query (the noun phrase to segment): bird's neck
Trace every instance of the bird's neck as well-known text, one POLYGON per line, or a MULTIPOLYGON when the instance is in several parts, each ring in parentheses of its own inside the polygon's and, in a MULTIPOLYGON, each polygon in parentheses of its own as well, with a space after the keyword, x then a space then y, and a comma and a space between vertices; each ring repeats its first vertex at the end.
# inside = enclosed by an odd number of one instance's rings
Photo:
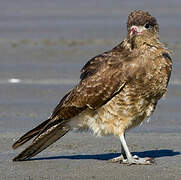
POLYGON ((127 38, 121 43, 123 44, 121 44, 123 48, 129 51, 132 51, 132 44, 131 44, 129 39, 127 38))
POLYGON ((130 51, 135 50, 139 50, 141 48, 149 46, 153 47, 157 47, 156 48, 164 45, 159 41, 159 39, 158 35, 154 35, 152 36, 145 34, 146 35, 141 35, 133 37, 129 37, 129 36, 125 39, 123 45, 124 43, 124 47, 129 49, 130 51))
POLYGON ((139 36, 132 38, 129 37, 129 36, 123 40, 120 44, 113 48, 113 50, 120 52, 125 52, 127 54, 128 52, 128 54, 133 51, 142 51, 144 49, 149 49, 150 47, 161 48, 167 49, 159 40, 158 34, 154 36, 149 37, 143 36, 139 36))

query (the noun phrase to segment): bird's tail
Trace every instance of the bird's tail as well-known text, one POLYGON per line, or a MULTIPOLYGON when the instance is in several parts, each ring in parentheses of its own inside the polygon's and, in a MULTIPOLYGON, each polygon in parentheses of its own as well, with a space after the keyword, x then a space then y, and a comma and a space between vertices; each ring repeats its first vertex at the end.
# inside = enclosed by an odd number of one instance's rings
POLYGON ((26 160, 34 156, 45 149, 46 148, 53 143, 63 136, 70 130, 70 126, 69 126, 64 122, 62 120, 61 124, 60 122, 53 121, 55 122, 51 123, 50 119, 45 121, 35 128, 28 132, 24 135, 17 141, 12 145, 13 149, 15 149, 31 139, 36 136, 37 136, 30 145, 13 159, 13 161, 21 161, 26 160))
POLYGON ((15 149, 22 145, 37 135, 42 131, 42 128, 43 130, 45 126, 49 123, 50 119, 49 119, 45 121, 33 129, 29 131, 20 138, 12 145, 12 148, 15 149))

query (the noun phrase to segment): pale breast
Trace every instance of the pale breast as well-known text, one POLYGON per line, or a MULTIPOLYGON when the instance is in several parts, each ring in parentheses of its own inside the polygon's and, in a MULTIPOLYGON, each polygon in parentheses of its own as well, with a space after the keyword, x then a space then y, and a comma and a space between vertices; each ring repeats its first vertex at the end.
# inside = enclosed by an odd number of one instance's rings
POLYGON ((135 89, 131 89, 128 84, 122 92, 118 94, 107 103, 98 109, 96 110, 87 109, 85 110, 77 116, 71 119, 69 123, 73 129, 75 127, 81 129, 91 129, 95 135, 106 135, 111 134, 119 136, 121 133, 130 128, 136 126, 142 122, 146 117, 151 115, 154 110, 154 105, 147 100, 141 97, 142 96, 138 97, 135 91, 135 89))

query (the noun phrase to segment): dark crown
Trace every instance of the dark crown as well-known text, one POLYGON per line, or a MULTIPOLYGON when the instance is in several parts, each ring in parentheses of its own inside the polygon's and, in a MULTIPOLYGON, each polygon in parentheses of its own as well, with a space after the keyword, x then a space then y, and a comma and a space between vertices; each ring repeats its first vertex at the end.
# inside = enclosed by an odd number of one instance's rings
POLYGON ((148 23, 152 26, 154 27, 157 32, 159 31, 159 27, 157 22, 156 19, 147 12, 140 10, 136 10, 132 12, 131 12, 129 16, 128 17, 127 27, 128 31, 129 31, 129 30, 132 25, 141 26, 146 25, 144 24, 148 23))

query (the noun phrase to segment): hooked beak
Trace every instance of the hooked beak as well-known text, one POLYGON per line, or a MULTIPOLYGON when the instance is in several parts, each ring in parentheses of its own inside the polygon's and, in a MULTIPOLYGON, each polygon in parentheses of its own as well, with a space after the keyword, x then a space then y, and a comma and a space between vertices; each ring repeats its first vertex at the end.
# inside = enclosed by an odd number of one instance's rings
POLYGON ((134 26, 131 26, 129 35, 131 36, 135 35, 139 35, 142 34, 144 29, 142 28, 144 27, 141 27, 133 25, 134 26))

